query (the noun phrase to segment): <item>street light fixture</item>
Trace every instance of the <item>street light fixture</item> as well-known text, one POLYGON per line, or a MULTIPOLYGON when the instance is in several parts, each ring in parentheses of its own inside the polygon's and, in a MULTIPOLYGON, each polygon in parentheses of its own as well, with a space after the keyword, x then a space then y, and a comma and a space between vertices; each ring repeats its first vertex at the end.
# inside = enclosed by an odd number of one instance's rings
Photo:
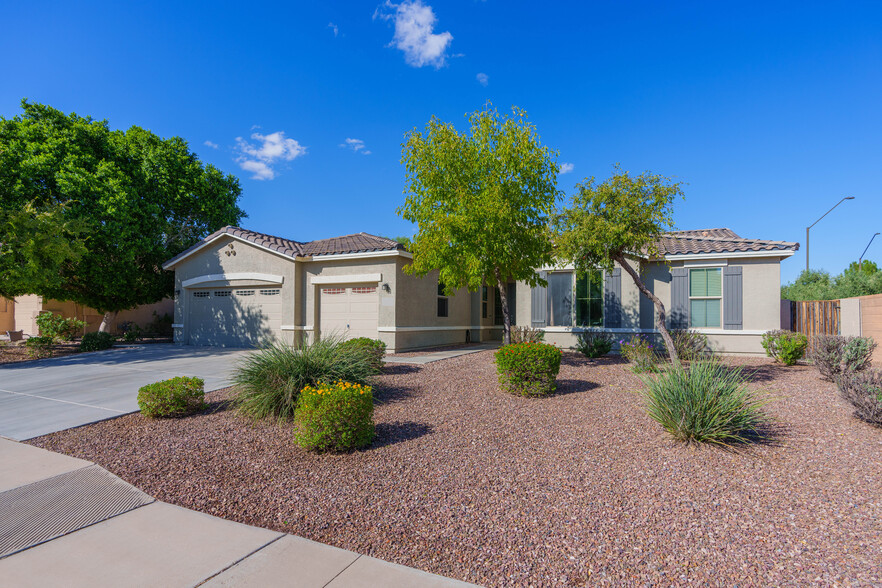
POLYGON ((877 236, 881 233, 877 232, 871 237, 871 239, 867 246, 861 255, 859 259, 859 273, 862 269, 862 261, 863 257, 866 253, 876 236, 877 236))
POLYGON ((835 205, 811 225, 806 228, 806 271, 809 271, 809 233, 810 229, 823 219, 828 214, 843 202, 846 200, 852 200, 856 197, 844 197, 835 205))

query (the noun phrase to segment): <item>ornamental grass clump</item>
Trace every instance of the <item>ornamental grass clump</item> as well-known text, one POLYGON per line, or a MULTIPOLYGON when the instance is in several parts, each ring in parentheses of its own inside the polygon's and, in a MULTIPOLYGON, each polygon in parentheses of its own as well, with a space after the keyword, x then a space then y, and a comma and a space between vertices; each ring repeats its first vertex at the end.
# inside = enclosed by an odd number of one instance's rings
POLYGON ((204 380, 194 377, 176 377, 171 379, 154 383, 141 387, 138 392, 137 401, 142 415, 151 418, 170 418, 186 416, 204 409, 206 405, 204 401, 204 380))
POLYGON ((613 339, 609 334, 588 332, 579 334, 575 349, 584 355, 589 358, 596 358, 605 355, 611 351, 613 346, 613 339))
POLYGON ((808 340, 805 334, 784 330, 773 330, 763 334, 761 343, 766 351, 767 355, 776 361, 788 366, 792 366, 804 357, 808 344, 808 340))
POLYGON ((315 386, 323 382, 347 381, 359 384, 367 384, 370 378, 379 372, 366 355, 354 347, 341 347, 341 338, 327 336, 314 342, 305 342, 295 346, 279 342, 275 342, 246 356, 234 370, 233 381, 236 387, 234 403, 243 414, 258 419, 271 416, 286 419, 293 417, 300 391, 307 386, 315 386))
POLYGON ((871 369, 859 372, 851 371, 843 371, 836 379, 841 395, 853 405, 855 416, 867 422, 877 425, 882 427, 882 371, 875 369, 871 369))
POLYGON ((636 335, 628 339, 619 340, 620 349, 620 353, 631 365, 631 370, 637 373, 652 372, 657 371, 658 356, 654 347, 647 338, 641 335, 636 335))
POLYGON ((645 387, 641 392, 647 414, 673 436, 677 441, 730 445, 766 439, 771 435, 771 421, 762 410, 769 400, 748 389, 747 379, 741 369, 729 367, 717 362, 698 361, 687 367, 675 365, 659 375, 642 377, 645 387))
POLYGON ((559 372, 561 359, 561 351, 553 345, 543 343, 528 342, 508 345, 497 350, 495 357, 500 386, 503 390, 512 394, 527 396, 544 396, 552 393, 556 390, 555 380, 559 372))
POLYGON ((842 336, 834 335, 817 335, 814 340, 814 345, 809 357, 822 376, 834 382, 841 373, 862 371, 870 367, 876 344, 871 337, 842 336))
POLYGON ((334 384, 322 384, 304 387, 300 393, 294 415, 295 427, 295 441, 303 448, 314 451, 326 451, 343 452, 362 448, 370 445, 375 433, 375 426, 373 420, 373 400, 371 387, 348 382, 339 381, 334 384))

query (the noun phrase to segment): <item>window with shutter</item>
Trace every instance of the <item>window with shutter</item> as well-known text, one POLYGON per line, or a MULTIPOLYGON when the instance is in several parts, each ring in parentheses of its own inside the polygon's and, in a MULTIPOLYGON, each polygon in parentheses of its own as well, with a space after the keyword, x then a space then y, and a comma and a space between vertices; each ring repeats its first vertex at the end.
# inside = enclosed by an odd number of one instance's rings
POLYGON ((722 312, 722 268, 697 268, 689 270, 689 293, 690 327, 697 328, 720 328, 722 312))

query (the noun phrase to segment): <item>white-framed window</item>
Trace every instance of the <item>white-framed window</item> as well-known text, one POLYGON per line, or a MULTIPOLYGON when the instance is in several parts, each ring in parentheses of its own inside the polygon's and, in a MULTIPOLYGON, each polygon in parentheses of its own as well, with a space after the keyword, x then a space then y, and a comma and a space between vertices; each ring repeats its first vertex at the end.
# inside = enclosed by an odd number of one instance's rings
POLYGON ((694 268, 689 270, 689 292, 690 328, 720 328, 722 323, 722 268, 694 268))
POLYGON ((556 271, 548 274, 547 302, 548 306, 547 315, 548 326, 604 327, 603 284, 603 272, 596 270, 580 275, 570 271, 556 271))
POLYGON ((437 316, 441 318, 445 318, 449 316, 449 297, 446 295, 444 285, 439 281, 437 289, 437 316))
POLYGON ((484 319, 488 318, 489 314, 489 292, 487 286, 482 286, 482 318, 484 319))
POLYGON ((603 312, 604 308, 603 299, 603 275, 601 271, 596 270, 575 276, 575 326, 603 327, 604 323, 603 312))

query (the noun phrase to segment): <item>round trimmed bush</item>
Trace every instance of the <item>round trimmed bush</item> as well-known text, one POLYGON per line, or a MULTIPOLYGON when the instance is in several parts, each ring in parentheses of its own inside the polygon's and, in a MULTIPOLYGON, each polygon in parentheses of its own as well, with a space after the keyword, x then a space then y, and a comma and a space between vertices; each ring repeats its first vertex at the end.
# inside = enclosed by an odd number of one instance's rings
POLYGON ((182 417, 205 409, 204 394, 204 383, 202 379, 194 377, 176 377, 171 379, 154 383, 141 387, 138 393, 137 401, 142 414, 150 418, 163 418, 182 417))
POLYGON ((344 452, 368 446, 373 439, 375 431, 373 419, 373 400, 371 387, 354 383, 339 381, 334 384, 320 384, 316 386, 306 386, 300 392, 294 416, 296 430, 295 435, 296 442, 302 447, 314 451, 327 451, 344 452))
POLYGON ((781 363, 788 366, 795 365, 798 361, 804 357, 808 344, 808 340, 805 334, 784 330, 775 330, 764 333, 761 343, 765 350, 768 356, 781 363))
POLYGON ((549 344, 533 342, 525 342, 502 347, 495 354, 498 375, 501 388, 505 391, 513 394, 525 396, 544 396, 552 393, 556 390, 555 380, 559 372, 561 359, 561 351, 556 347, 549 344))
POLYGON ((112 334, 105 332, 91 332, 83 335, 79 348, 79 350, 83 352, 105 350, 111 348, 114 343, 114 337, 112 334))

